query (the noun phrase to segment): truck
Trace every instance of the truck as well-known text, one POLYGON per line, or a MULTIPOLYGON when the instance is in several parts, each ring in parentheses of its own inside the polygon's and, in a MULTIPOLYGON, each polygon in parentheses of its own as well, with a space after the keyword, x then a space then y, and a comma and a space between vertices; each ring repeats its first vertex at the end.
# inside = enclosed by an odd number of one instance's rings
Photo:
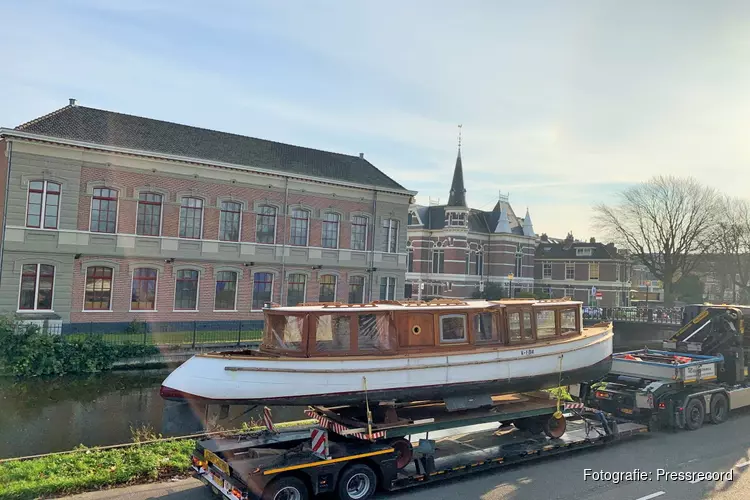
POLYGON ((414 402, 387 409, 393 417, 377 424, 373 423, 370 408, 363 414, 353 407, 309 407, 305 413, 316 423, 305 426, 278 428, 271 419, 270 410, 264 409, 265 428, 256 432, 198 440, 192 458, 193 473, 217 496, 231 500, 267 499, 276 500, 305 500, 323 493, 345 500, 366 500, 378 490, 394 491, 553 456, 606 445, 648 432, 647 426, 633 422, 619 421, 611 416, 577 402, 562 404, 546 392, 494 397, 492 405, 451 412, 443 402, 414 402))
POLYGON ((745 335, 743 313, 750 312, 750 308, 738 305, 705 305, 686 306, 683 314, 684 323, 672 337, 663 342, 661 350, 640 349, 613 355, 612 370, 603 380, 571 386, 570 392, 589 407, 656 428, 697 430, 706 423, 721 424, 727 419, 731 411, 750 405, 750 383, 748 379, 748 361, 750 357, 750 339, 745 335))

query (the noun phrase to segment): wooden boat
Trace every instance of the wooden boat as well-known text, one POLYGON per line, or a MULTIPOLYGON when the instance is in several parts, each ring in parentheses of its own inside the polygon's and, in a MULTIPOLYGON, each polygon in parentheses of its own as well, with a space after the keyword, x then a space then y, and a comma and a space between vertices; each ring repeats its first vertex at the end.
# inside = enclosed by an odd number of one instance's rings
POLYGON ((259 349, 196 355, 178 368, 162 383, 161 396, 167 399, 194 398, 212 403, 230 404, 315 405, 357 405, 363 402, 382 402, 433 401, 531 391, 598 379, 610 371, 613 337, 611 322, 587 328, 582 327, 582 303, 567 299, 549 300, 510 299, 498 301, 441 299, 428 302, 404 301, 385 301, 356 305, 332 303, 266 308, 264 339, 259 349))

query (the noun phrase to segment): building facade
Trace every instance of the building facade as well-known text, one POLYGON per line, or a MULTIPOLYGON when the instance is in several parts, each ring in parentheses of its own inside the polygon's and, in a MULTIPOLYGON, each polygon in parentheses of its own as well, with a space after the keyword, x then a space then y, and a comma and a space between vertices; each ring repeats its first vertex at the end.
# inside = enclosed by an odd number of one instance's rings
POLYGON ((534 251, 536 237, 528 210, 525 218, 517 218, 506 196, 501 195, 491 212, 468 208, 464 184, 461 153, 459 146, 450 193, 447 205, 410 206, 408 218, 408 263, 405 294, 414 298, 438 297, 468 298, 491 284, 502 286, 510 293, 511 287, 516 294, 523 291, 531 292, 533 288, 534 251))
POLYGON ((630 292, 630 265, 628 259, 612 244, 602 244, 592 240, 587 243, 574 240, 570 233, 564 241, 552 240, 543 234, 536 249, 534 274, 537 290, 554 298, 569 296, 586 304, 607 307, 627 306, 630 292))
POLYGON ((360 302, 402 296, 407 257, 407 213, 413 194, 375 168, 364 156, 343 155, 79 106, 72 100, 68 106, 13 129, 0 129, 0 142, 4 187, 3 245, 0 278, 0 310, 38 321, 65 322, 108 322, 260 319, 263 305, 269 302, 285 305, 318 301, 360 302))

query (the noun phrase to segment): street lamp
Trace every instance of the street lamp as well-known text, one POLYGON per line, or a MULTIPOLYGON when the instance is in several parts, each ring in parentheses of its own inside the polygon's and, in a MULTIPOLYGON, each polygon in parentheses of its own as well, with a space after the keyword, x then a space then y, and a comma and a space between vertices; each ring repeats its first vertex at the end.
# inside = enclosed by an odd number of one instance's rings
POLYGON ((513 273, 509 273, 508 275, 509 285, 509 298, 513 298, 513 294, 512 281, 514 277, 513 273))

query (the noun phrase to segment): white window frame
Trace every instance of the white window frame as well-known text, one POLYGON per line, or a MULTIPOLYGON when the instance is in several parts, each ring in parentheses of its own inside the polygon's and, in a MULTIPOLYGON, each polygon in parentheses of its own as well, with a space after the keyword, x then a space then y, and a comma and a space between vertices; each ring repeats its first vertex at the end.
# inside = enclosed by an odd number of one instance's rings
POLYGON ((430 274, 445 274, 445 249, 442 247, 432 247, 430 255, 430 274), (442 270, 439 268, 441 267, 438 262, 438 270, 435 270, 435 259, 436 255, 442 255, 442 270))
POLYGON ((575 279, 575 263, 567 262, 565 264, 565 277, 564 275, 565 280, 570 281, 576 280, 575 279), (572 267, 573 271, 573 277, 571 278, 568 277, 568 271, 569 267, 572 267))
POLYGON ((453 344, 466 343, 468 342, 468 338, 467 321, 466 314, 447 314, 443 315, 440 315, 440 344, 453 344), (460 339, 445 340, 443 337, 444 334, 443 329, 443 320, 448 318, 452 318, 457 317, 461 318, 463 322, 464 338, 460 339))
POLYGON ((386 278, 386 295, 385 299, 379 299, 382 300, 395 300, 395 294, 397 283, 397 278, 390 276, 381 276, 381 281, 386 278), (391 283, 394 285, 391 287, 391 283))
POLYGON ((398 253, 399 239, 400 222, 398 219, 389 218, 383 220, 388 222, 388 230, 386 235, 385 248, 384 253, 398 253), (396 244, 394 249, 392 251, 390 244, 392 238, 392 234, 394 230, 394 222, 397 227, 395 229, 396 236, 395 241, 396 244))
POLYGON ((589 265, 588 273, 589 271, 589 280, 594 280, 598 281, 600 278, 600 263, 598 262, 589 262, 588 267, 589 265), (592 277, 592 266, 596 266, 596 277, 592 277))
POLYGON ((551 279, 552 277, 552 263, 547 261, 548 262, 542 262, 542 279, 551 279), (544 272, 548 269, 549 273, 544 272))
POLYGON ((22 314, 27 314, 37 312, 54 312, 55 288, 57 280, 57 266, 50 264, 45 264, 37 262, 38 263, 30 263, 22 264, 21 271, 19 278, 18 294, 16 303, 17 307, 17 313, 22 314), (21 289, 23 278, 23 265, 36 265, 35 291, 34 296, 34 309, 20 309, 20 301, 21 289), (39 291, 40 269, 40 265, 50 265, 53 269, 53 280, 51 305, 50 309, 37 309, 39 291))
POLYGON ((616 265, 615 263, 615 281, 621 281, 621 264, 617 263, 616 265))
POLYGON ((593 249, 590 247, 579 247, 581 248, 576 248, 576 256, 591 256, 593 253, 593 249))
POLYGON ((189 312, 191 313, 199 311, 200 294, 201 278, 202 273, 200 269, 194 268, 186 267, 175 270, 173 269, 174 280, 173 307, 173 312, 189 312), (177 276, 180 271, 194 271, 198 273, 198 277, 196 285, 196 292, 195 309, 179 309, 176 307, 177 293, 177 276))
POLYGON ((29 181, 27 184, 27 197, 24 218, 24 227, 31 229, 48 230, 59 230, 60 215, 62 199, 62 183, 57 181, 43 180, 34 179, 29 181), (28 225, 28 214, 31 186, 31 182, 42 182, 43 184, 42 201, 40 219, 40 224, 39 228, 28 225), (56 223, 54 228, 49 228, 45 227, 45 223, 47 199, 47 187, 50 182, 59 186, 57 211, 56 218, 56 223))
POLYGON ((141 265, 132 269, 131 274, 131 288, 128 296, 129 312, 137 313, 148 312, 146 313, 154 312, 158 312, 157 306, 158 302, 159 280, 160 272, 159 268, 154 267, 150 267, 147 265, 141 265), (154 309, 132 309, 132 288, 134 281, 134 272, 139 269, 152 269, 156 271, 156 278, 154 294, 154 309))
MULTIPOLYGON (((230 269, 219 269, 215 270, 214 277, 214 291, 213 312, 238 312, 237 303, 238 293, 240 280, 239 278, 240 272, 230 269), (234 309, 216 309, 216 301, 217 295, 216 284, 218 280, 218 274, 222 272, 230 272, 235 274, 235 280, 234 303, 234 309)), ((199 285, 200 283, 200 272, 199 274, 199 285)), ((198 302, 196 299, 196 306, 198 302)))

